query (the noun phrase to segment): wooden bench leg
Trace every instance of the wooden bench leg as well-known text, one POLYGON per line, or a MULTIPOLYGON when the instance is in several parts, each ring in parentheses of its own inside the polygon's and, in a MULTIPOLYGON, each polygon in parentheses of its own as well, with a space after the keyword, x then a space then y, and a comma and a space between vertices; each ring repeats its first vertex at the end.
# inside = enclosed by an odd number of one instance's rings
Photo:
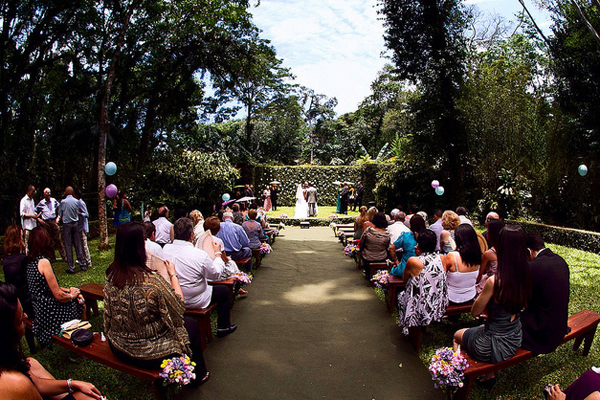
POLYGON ((593 329, 588 332, 584 337, 584 346, 582 354, 583 356, 587 356, 589 353, 595 334, 597 326, 597 325, 593 327, 593 329))
POLYGON ((464 383, 463 387, 458 389, 454 397, 455 400, 467 400, 472 386, 473 379, 469 376, 465 376, 463 383, 464 383))
POLYGON ((85 313, 85 317, 88 322, 91 318, 91 313, 93 309, 93 311, 95 316, 99 316, 98 304, 97 300, 88 298, 85 298, 86 309, 85 313))
POLYGON ((422 327, 418 326, 419 327, 410 327, 409 330, 409 339, 411 343, 417 352, 420 350, 422 335, 422 327))

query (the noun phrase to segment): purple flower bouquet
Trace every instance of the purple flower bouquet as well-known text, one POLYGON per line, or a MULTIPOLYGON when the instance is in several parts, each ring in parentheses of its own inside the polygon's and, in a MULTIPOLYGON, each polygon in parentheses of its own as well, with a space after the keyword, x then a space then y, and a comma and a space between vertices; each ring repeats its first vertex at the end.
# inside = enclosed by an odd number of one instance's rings
POLYGON ((179 357, 175 357, 171 359, 164 359, 160 367, 164 369, 159 375, 163 380, 163 384, 166 386, 173 383, 179 389, 185 385, 189 384, 196 376, 194 372, 196 363, 192 361, 187 355, 179 357))
POLYGON ((432 379, 434 382, 434 387, 445 389, 450 393, 454 393, 459 388, 463 387, 464 372, 469 366, 465 357, 460 354, 460 347, 456 352, 448 347, 444 347, 437 350, 435 355, 432 357, 429 369, 432 374, 432 379))

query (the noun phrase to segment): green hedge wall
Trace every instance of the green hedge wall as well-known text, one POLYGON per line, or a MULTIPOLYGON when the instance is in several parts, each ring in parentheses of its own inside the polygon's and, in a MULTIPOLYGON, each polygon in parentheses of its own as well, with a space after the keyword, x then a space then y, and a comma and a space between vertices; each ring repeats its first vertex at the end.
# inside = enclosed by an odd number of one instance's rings
POLYGON ((506 224, 520 225, 526 233, 539 233, 543 239, 545 243, 550 243, 596 253, 600 253, 600 233, 593 232, 547 225, 532 222, 513 220, 505 220, 506 224))
MULTIPOLYGON (((332 184, 335 181, 349 181, 355 184, 361 180, 365 183, 365 179, 363 179, 362 168, 359 166, 258 166, 254 168, 254 177, 255 195, 261 200, 263 199, 262 192, 267 184, 273 181, 280 181, 278 199, 278 205, 285 206, 294 206, 296 201, 295 195, 298 183, 308 182, 313 184, 317 190, 318 204, 330 206, 336 204, 338 186, 332 184)), ((365 190, 363 205, 372 195, 365 190)))

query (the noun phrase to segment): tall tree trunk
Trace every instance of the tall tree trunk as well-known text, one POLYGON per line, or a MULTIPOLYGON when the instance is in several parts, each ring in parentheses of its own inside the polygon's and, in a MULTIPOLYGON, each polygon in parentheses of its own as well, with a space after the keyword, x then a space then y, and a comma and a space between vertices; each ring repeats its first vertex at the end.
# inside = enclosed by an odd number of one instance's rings
POLYGON ((117 61, 123 45, 125 35, 136 4, 138 0, 132 0, 129 6, 128 12, 117 40, 115 51, 106 80, 104 95, 101 106, 98 157, 98 212, 100 236, 100 240, 99 249, 104 250, 109 248, 108 237, 108 228, 106 212, 105 193, 106 184, 104 171, 106 160, 106 146, 108 134, 110 130, 110 122, 108 114, 108 110, 117 61))

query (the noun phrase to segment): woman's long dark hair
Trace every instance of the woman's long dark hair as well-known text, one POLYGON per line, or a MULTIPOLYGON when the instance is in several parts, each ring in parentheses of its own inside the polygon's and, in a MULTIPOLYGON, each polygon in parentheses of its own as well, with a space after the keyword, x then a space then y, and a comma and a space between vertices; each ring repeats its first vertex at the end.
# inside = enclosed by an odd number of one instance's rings
POLYGON ((418 234, 426 229, 426 226, 425 221, 422 216, 418 214, 414 214, 410 219, 410 228, 413 233, 416 237, 418 234))
POLYGON ((498 266, 494 287, 494 298, 499 303, 505 305, 508 311, 514 314, 519 312, 526 306, 532 291, 532 281, 527 259, 526 237, 524 231, 520 226, 512 225, 507 225, 500 231, 497 250, 498 266))
POLYGON ((116 236, 115 253, 114 260, 107 270, 106 274, 109 281, 116 287, 121 288, 127 285, 133 285, 138 284, 144 281, 145 275, 151 273, 151 269, 146 266, 146 256, 144 240, 144 228, 142 224, 137 222, 130 222, 119 226, 116 236))
POLYGON ((470 224, 460 224, 455 231, 455 236, 456 248, 460 255, 463 262, 470 266, 480 265, 482 256, 481 250, 476 232, 470 224))
POLYGON ((492 219, 488 224, 487 238, 491 248, 492 247, 497 248, 499 236, 500 231, 504 228, 505 225, 503 219, 492 219))
POLYGON ((15 316, 18 306, 17 288, 11 284, 0 282, 0 324, 2 327, 0 330, 0 375, 5 371, 16 370, 26 374, 29 370, 29 365, 23 353, 21 345, 21 340, 14 326, 15 316))
POLYGON ((28 257, 33 260, 39 256, 42 256, 48 258, 52 258, 54 251, 52 247, 50 237, 47 231, 43 228, 38 226, 31 230, 29 237, 28 244, 28 257))

